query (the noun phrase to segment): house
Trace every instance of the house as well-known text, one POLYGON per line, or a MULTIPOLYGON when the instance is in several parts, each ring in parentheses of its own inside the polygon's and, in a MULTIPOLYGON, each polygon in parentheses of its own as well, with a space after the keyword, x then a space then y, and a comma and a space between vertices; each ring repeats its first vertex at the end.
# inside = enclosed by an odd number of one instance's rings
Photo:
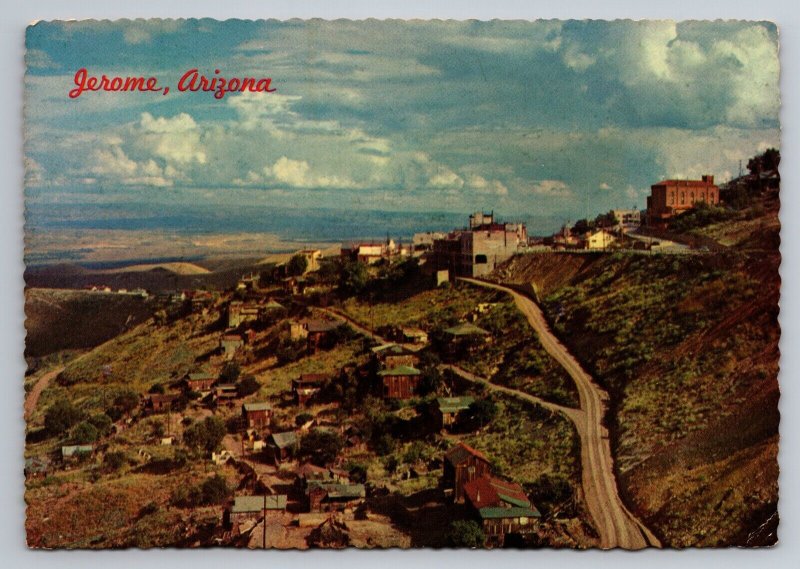
POLYGON ((229 384, 218 384, 214 386, 214 397, 218 402, 223 401, 229 401, 238 398, 238 388, 236 384, 229 384))
POLYGON ((585 240, 585 248, 591 250, 603 250, 607 249, 617 241, 617 239, 614 235, 603 229, 600 229, 589 234, 585 240))
POLYGON ((256 402, 254 403, 246 403, 242 405, 242 415, 246 428, 262 428, 269 425, 273 412, 272 406, 268 403, 264 402, 256 402))
POLYGON ((229 303, 228 310, 228 320, 227 324, 228 328, 237 328, 241 325, 247 322, 254 322, 258 320, 260 315, 260 306, 254 303, 247 303, 236 300, 229 303))
POLYGON ((221 453, 212 452, 211 459, 213 464, 218 465, 224 465, 231 461, 235 461, 234 456, 228 450, 224 449, 219 452, 221 453))
POLYGON ((403 341, 407 343, 423 345, 428 343, 428 334, 424 330, 417 328, 412 328, 408 327, 406 328, 402 328, 401 332, 403 337, 403 341))
POLYGON ((504 544, 505 538, 508 534, 523 534, 534 533, 536 526, 536 521, 541 515, 518 484, 485 475, 464 484, 464 492, 468 508, 471 514, 482 526, 483 531, 487 539, 486 545, 500 547, 504 544))
POLYGON ((651 186, 651 195, 647 197, 647 225, 664 229, 666 228, 671 218, 693 208, 696 203, 705 203, 711 205, 717 205, 720 201, 719 187, 714 184, 714 175, 703 175, 700 180, 677 180, 673 179, 661 181, 651 186))
POLYGON ((638 209, 615 209, 610 211, 611 213, 617 221, 616 229, 623 233, 636 229, 641 225, 641 211, 638 209))
POLYGON ((433 243, 433 265, 436 271, 448 270, 451 277, 461 276, 476 277, 485 275, 493 271, 495 267, 510 258, 518 252, 519 248, 527 245, 528 239, 526 225, 521 223, 495 222, 494 213, 477 212, 469 217, 469 229, 455 230, 442 239, 435 239, 433 243))
POLYGON ((444 232, 422 232, 420 233, 415 233, 412 238, 412 248, 414 252, 428 252, 433 250, 434 240, 446 238, 447 234, 444 232))
POLYGON ((330 375, 317 373, 315 374, 302 374, 297 378, 292 380, 292 393, 297 404, 302 405, 306 405, 320 390, 330 379, 330 375))
POLYGON ((210 391, 216 381, 216 377, 214 375, 203 372, 196 372, 187 374, 185 381, 188 391, 200 392, 201 393, 210 391))
POLYGON ((258 287, 260 279, 260 273, 256 272, 251 272, 241 276, 237 284, 237 289, 252 290, 256 290, 258 287))
MULTIPOLYGON (((51 460, 46 457, 33 456, 25 459, 24 472, 26 479, 42 478, 48 476, 51 470, 52 466, 51 460)), ((62 450, 62 459, 63 457, 63 448, 62 450)))
POLYGON ((94 445, 69 445, 61 447, 61 458, 64 463, 78 462, 83 458, 94 453, 94 445))
POLYGON ((453 489, 453 495, 455 503, 463 503, 465 497, 464 488, 465 484, 490 473, 491 469, 489 460, 484 454, 460 441, 444 454, 443 479, 445 487, 453 489))
POLYGON ((145 396, 143 406, 145 413, 157 413, 171 410, 172 406, 182 397, 178 394, 152 394, 145 396))
POLYGON ((455 357, 471 353, 479 346, 484 343, 490 342, 492 338, 490 332, 471 323, 466 322, 443 330, 444 337, 446 344, 444 347, 444 355, 451 357, 455 357))
POLYGON ((470 396, 462 396, 460 397, 441 397, 436 399, 436 411, 438 416, 440 428, 449 428, 454 425, 460 413, 467 410, 472 403, 476 400, 470 396))
POLYGON ((269 438, 267 447, 269 447, 276 463, 292 459, 299 445, 297 434, 293 431, 280 433, 272 433, 269 438))
POLYGON ((223 514, 223 524, 228 527, 232 524, 241 522, 247 520, 260 518, 270 511, 285 511, 287 503, 287 495, 264 495, 262 496, 238 496, 234 498, 233 503, 226 508, 223 514))
POLYGON ((225 360, 232 360, 236 353, 244 344, 244 342, 241 336, 234 334, 226 334, 221 337, 220 342, 220 347, 223 352, 225 360))
POLYGON ((192 292, 190 301, 192 312, 197 313, 207 313, 209 308, 214 305, 215 297, 211 292, 198 290, 192 292))
POLYGON ((385 368, 392 368, 400 366, 404 366, 415 367, 419 362, 419 358, 416 353, 404 347, 397 344, 384 344, 371 349, 374 356, 381 366, 385 368))
POLYGON ((381 378, 383 385, 383 396, 390 399, 408 399, 412 397, 416 394, 420 380, 422 378, 420 370, 410 366, 403 365, 380 371, 377 375, 381 378))
POLYGON ((317 249, 305 249, 298 251, 297 255, 301 255, 306 259, 307 265, 304 273, 313 272, 319 270, 321 261, 323 257, 321 250, 317 249))
POLYGON ((342 326, 342 322, 333 320, 313 319, 306 322, 304 326, 307 333, 308 348, 311 353, 315 353, 320 348, 330 347, 331 341, 331 333, 335 330, 342 326))
POLYGON ((286 294, 296 295, 303 294, 307 283, 306 279, 302 277, 291 276, 283 279, 282 282, 283 289, 286 294))
POLYGON ((309 512, 332 512, 337 511, 341 512, 348 509, 352 509, 363 503, 366 496, 365 486, 362 484, 346 484, 322 482, 310 482, 306 490, 306 494, 309 512))

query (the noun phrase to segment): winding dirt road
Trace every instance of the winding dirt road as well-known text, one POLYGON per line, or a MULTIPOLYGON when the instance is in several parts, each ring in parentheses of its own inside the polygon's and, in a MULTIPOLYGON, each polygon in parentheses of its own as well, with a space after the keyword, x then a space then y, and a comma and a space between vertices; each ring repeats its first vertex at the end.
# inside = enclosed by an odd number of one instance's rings
MULTIPOLYGON (((660 542, 623 504, 618 493, 607 431, 602 424, 608 395, 589 375, 550 330, 539 306, 527 296, 505 286, 469 278, 459 278, 459 280, 475 285, 502 291, 510 294, 538 336, 543 347, 567 372, 574 380, 579 393, 580 411, 564 408, 558 409, 573 420, 581 440, 582 482, 588 510, 600 535, 600 547, 605 549, 619 547, 627 549, 640 549, 650 546, 660 547, 660 542)), ((533 396, 503 387, 502 391, 509 391, 528 400, 533 396)), ((553 403, 547 406, 553 409, 553 403)))
POLYGON ((27 395, 24 402, 24 418, 27 420, 36 408, 40 396, 43 391, 48 385, 52 379, 58 376, 63 371, 64 367, 60 367, 45 374, 40 378, 39 378, 34 386, 27 395))

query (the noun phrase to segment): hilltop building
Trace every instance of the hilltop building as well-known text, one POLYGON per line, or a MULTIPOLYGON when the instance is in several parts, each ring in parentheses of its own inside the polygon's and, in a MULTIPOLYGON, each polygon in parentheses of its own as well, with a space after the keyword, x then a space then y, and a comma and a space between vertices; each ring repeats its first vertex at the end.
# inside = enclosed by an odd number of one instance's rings
POLYGON ((714 175, 703 175, 700 180, 667 180, 661 181, 651 186, 651 194, 647 199, 647 224, 654 227, 665 228, 672 217, 693 208, 696 203, 718 204, 720 200, 719 195, 719 188, 714 183, 714 175))
POLYGON ((496 222, 493 213, 476 212, 469 217, 469 228, 453 231, 443 238, 433 240, 433 257, 435 270, 448 270, 451 278, 459 276, 476 277, 485 275, 494 270, 497 265, 508 259, 517 252, 519 247, 527 245, 528 239, 526 226, 520 223, 496 222))
POLYGON ((637 209, 615 209, 610 211, 618 222, 615 229, 623 233, 636 229, 641 225, 641 211, 637 209))

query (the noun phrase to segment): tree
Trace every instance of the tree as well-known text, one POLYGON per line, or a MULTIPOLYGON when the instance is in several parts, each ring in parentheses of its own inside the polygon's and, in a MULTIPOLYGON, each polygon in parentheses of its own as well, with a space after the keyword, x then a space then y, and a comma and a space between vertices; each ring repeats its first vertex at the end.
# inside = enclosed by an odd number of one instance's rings
POLYGON ((295 418, 295 426, 301 426, 310 421, 315 417, 309 413, 299 413, 295 418))
POLYGON ((334 461, 343 447, 343 443, 340 437, 334 432, 317 429, 314 429, 302 437, 299 448, 298 454, 301 459, 309 460, 317 465, 322 466, 334 461))
POLYGON ((227 363, 220 374, 219 379, 220 383, 235 383, 237 380, 241 372, 239 364, 231 361, 227 363))
POLYGON ((253 375, 249 375, 244 377, 237 387, 237 392, 240 397, 245 397, 254 393, 258 392, 261 386, 260 384, 253 375))
POLYGON ((369 279, 369 274, 367 266, 363 263, 356 261, 351 261, 342 263, 339 278, 339 290, 345 294, 356 295, 362 292, 367 286, 369 279))
POLYGON ((459 417, 458 424, 459 430, 469 431, 478 428, 482 428, 491 422, 497 414, 497 406, 495 402, 489 399, 480 399, 471 403, 466 412, 459 417))
POLYGON ((134 392, 130 390, 126 390, 119 393, 115 398, 113 402, 114 406, 120 409, 123 414, 127 414, 134 410, 139 404, 139 396, 134 392))
POLYGON ((225 479, 218 474, 203 482, 201 486, 201 504, 206 505, 219 504, 227 499, 230 493, 230 490, 225 479))
POLYGON ((298 276, 303 275, 306 271, 308 267, 308 261, 305 255, 300 254, 296 254, 287 262, 286 269, 288 276, 298 276))
POLYGON ((149 388, 148 392, 152 394, 163 394, 165 393, 165 389, 162 383, 155 383, 149 388))
POLYGON ((359 463, 355 463, 351 462, 346 465, 350 478, 353 483, 365 483, 367 479, 367 469, 365 465, 359 463))
POLYGON ((456 520, 451 523, 447 536, 448 541, 452 547, 473 548, 484 547, 486 537, 480 525, 476 522, 472 520, 456 520))
POLYGON ((217 417, 205 417, 205 419, 190 426, 184 432, 184 443, 191 448, 212 452, 216 450, 219 446, 226 433, 226 428, 223 420, 217 417))
POLYGON ((120 451, 112 451, 105 454, 103 461, 103 465, 107 471, 115 471, 119 469, 126 464, 127 458, 124 452, 120 451))
POLYGON ((104 413, 92 415, 87 421, 92 424, 97 430, 100 436, 104 436, 110 434, 112 429, 112 420, 108 415, 104 413))
POLYGON ((70 402, 65 399, 59 399, 51 406, 47 410, 45 414, 45 429, 51 435, 60 435, 64 433, 83 419, 83 413, 70 402))
POLYGON ((96 442, 99 436, 97 428, 87 421, 85 421, 78 424, 73 429, 70 437, 75 444, 88 444, 96 442))

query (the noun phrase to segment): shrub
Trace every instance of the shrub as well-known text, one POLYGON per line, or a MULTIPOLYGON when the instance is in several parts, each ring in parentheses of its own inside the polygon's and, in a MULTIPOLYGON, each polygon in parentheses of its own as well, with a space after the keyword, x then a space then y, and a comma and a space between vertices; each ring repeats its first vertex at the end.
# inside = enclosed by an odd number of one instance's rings
POLYGON ((111 433, 112 429, 112 421, 110 417, 105 413, 99 413, 101 414, 96 414, 90 417, 87 421, 90 423, 97 429, 99 436, 105 436, 111 433))
POLYGON ((245 397, 254 393, 258 392, 260 388, 260 384, 253 375, 249 375, 244 377, 237 387, 237 392, 240 397, 245 397))
POLYGON ((319 466, 323 466, 333 461, 342 449, 343 443, 340 437, 334 432, 315 429, 302 437, 299 448, 298 454, 301 459, 309 460, 319 466))
POLYGON ((119 409, 123 414, 127 414, 134 410, 139 404, 139 397, 134 391, 126 390, 117 395, 112 404, 119 409))
POLYGON ((295 418, 295 422, 296 426, 301 426, 310 421, 315 417, 309 413, 299 413, 295 418))
POLYGON ((226 428, 222 419, 212 416, 205 419, 190 426, 184 431, 184 443, 191 448, 211 452, 217 449, 226 433, 226 428))
POLYGON ((88 421, 84 421, 75 426, 70 437, 75 444, 87 444, 96 442, 99 436, 97 428, 88 421))
POLYGON ((486 537, 480 525, 476 522, 472 520, 456 520, 451 523, 447 535, 447 539, 451 546, 455 547, 470 548, 484 547, 486 537))
POLYGON ((118 470, 122 467, 127 463, 127 457, 124 452, 120 451, 112 451, 107 453, 106 453, 103 460, 103 464, 106 470, 110 471, 114 471, 118 470))
POLYGON ((47 410, 45 414, 45 429, 51 435, 60 435, 64 433, 83 419, 83 413, 70 402, 65 399, 59 399, 51 406, 47 410))
POLYGON ((238 363, 234 362, 228 362, 223 369, 220 374, 219 379, 220 383, 235 383, 239 377, 241 371, 238 363))

